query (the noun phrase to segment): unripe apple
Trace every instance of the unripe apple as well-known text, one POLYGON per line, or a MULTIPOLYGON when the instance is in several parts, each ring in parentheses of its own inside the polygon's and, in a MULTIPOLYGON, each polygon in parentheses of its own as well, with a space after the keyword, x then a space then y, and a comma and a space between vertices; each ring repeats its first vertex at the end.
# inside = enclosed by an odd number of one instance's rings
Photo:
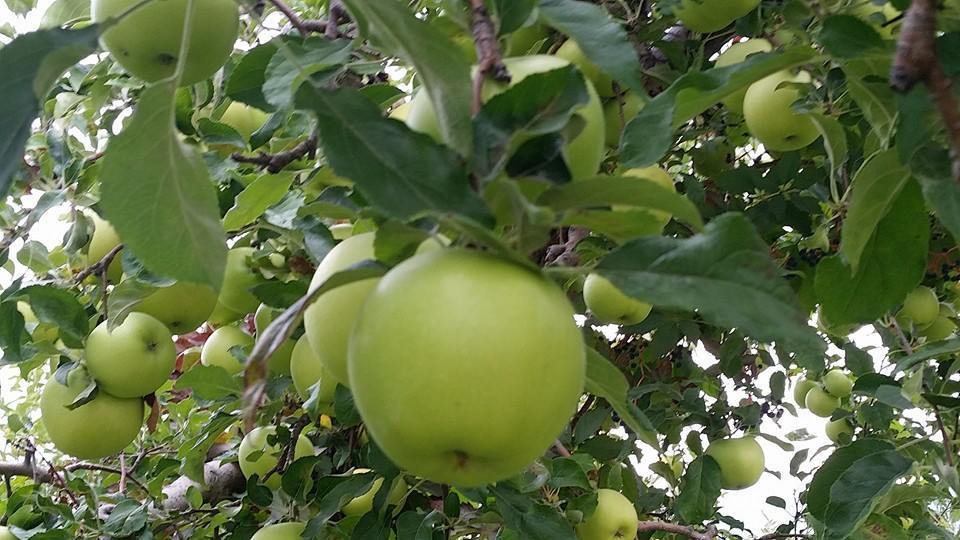
POLYGON ((818 385, 816 382, 805 379, 801 379, 795 384, 793 396, 795 402, 801 409, 806 407, 805 401, 807 393, 818 385))
POLYGON ((613 84, 613 79, 599 68, 598 66, 588 59, 578 44, 572 39, 568 39, 563 44, 556 52, 555 55, 577 66, 583 74, 593 85, 600 97, 610 97, 614 95, 613 84))
POLYGON ((840 408, 840 399, 828 393, 818 385, 810 390, 807 394, 805 400, 806 407, 814 414, 820 417, 830 417, 836 409, 840 408))
POLYGON ((521 28, 511 33, 507 39, 506 46, 504 50, 506 55, 514 57, 519 56, 523 56, 540 53, 539 49, 534 51, 534 47, 540 42, 546 40, 549 34, 547 28, 541 24, 532 24, 532 25, 521 28))
POLYGON ((783 83, 810 83, 812 79, 809 73, 802 71, 794 75, 787 71, 782 71, 755 82, 747 89, 743 103, 743 114, 748 130, 756 138, 769 150, 778 151, 788 151, 801 149, 813 143, 820 135, 816 126, 810 118, 794 112, 791 106, 801 97, 798 89, 791 85, 780 87, 783 83))
MULTIPOLYGON (((85 214, 90 218, 94 226, 87 253, 88 264, 93 265, 100 261, 112 250, 122 242, 113 226, 93 211, 89 211, 85 214)), ((116 255, 107 269, 107 278, 112 282, 117 283, 122 277, 121 253, 116 255)))
POLYGON ((159 288, 141 301, 134 309, 138 312, 148 314, 165 324, 173 334, 181 335, 189 333, 195 330, 211 316, 217 303, 217 293, 209 286, 185 282, 178 282, 167 287, 159 288))
MULTIPOLYGON (((375 497, 382 486, 384 479, 381 477, 377 477, 368 491, 361 495, 352 499, 340 509, 345 516, 359 516, 367 514, 372 510, 375 497)), ((386 505, 393 506, 399 504, 407 492, 408 486, 402 476, 398 476, 392 484, 386 500, 386 505)), ((370 472, 370 469, 355 469, 352 474, 358 474, 370 472)))
POLYGON ((428 480, 462 486, 480 486, 512 476, 522 470, 552 444, 566 424, 580 399, 585 377, 584 347, 571 305, 562 290, 539 273, 496 257, 472 251, 443 249, 417 255, 394 267, 367 297, 350 337, 348 370, 355 403, 374 441, 398 466, 428 480))
POLYGON ((942 341, 954 335, 957 330, 957 326, 955 322, 949 318, 944 316, 939 316, 934 322, 929 325, 924 327, 919 330, 920 335, 926 338, 928 342, 942 341))
POLYGON ((894 33, 899 29, 901 23, 891 24, 886 24, 897 19, 902 14, 898 9, 888 2, 878 6, 875 2, 868 0, 861 0, 854 5, 851 13, 873 25, 880 35, 888 39, 893 37, 894 33))
POLYGON ((291 522, 269 525, 258 530, 249 540, 301 540, 306 524, 302 522, 291 522))
POLYGON ((337 382, 324 367, 322 363, 310 346, 305 334, 297 340, 292 353, 290 363, 290 369, 294 385, 300 396, 304 399, 310 398, 310 389, 315 383, 320 382, 318 398, 321 404, 332 405, 334 399, 337 382))
MULTIPOLYGON (((261 483, 272 489, 278 489, 281 484, 281 475, 276 473, 264 481, 264 476, 276 467, 281 453, 286 451, 286 448, 276 444, 270 444, 267 438, 276 434, 276 428, 272 426, 256 428, 245 435, 241 442, 238 452, 238 462, 243 474, 248 479, 255 474, 259 476, 261 483)), ((315 450, 310 440, 301 433, 296 442, 294 450, 294 460, 314 455, 315 450)))
POLYGON ((53 342, 57 341, 59 334, 58 328, 54 324, 40 322, 29 304, 24 301, 17 301, 16 305, 23 318, 26 325, 35 325, 31 332, 31 336, 35 342, 39 342, 44 341, 49 342, 53 342))
POLYGON ((753 437, 744 437, 719 440, 712 442, 706 450, 706 454, 714 458, 720 466, 722 480, 721 484, 724 489, 733 490, 743 489, 754 485, 760 478, 764 470, 765 462, 763 450, 753 437))
POLYGON ((339 223, 330 226, 329 229, 331 234, 335 240, 342 241, 353 236, 353 224, 349 223, 339 223))
MULTIPOLYGON (((651 181, 667 190, 676 191, 673 177, 666 171, 659 167, 651 166, 649 167, 629 169, 623 172, 623 176, 629 176, 651 181)), ((648 210, 658 221, 660 228, 665 227, 672 217, 669 213, 657 210, 648 210)), ((615 206, 614 210, 621 208, 631 208, 629 207, 619 207, 615 206)))
POLYGON ((843 398, 848 396, 852 393, 853 381, 841 370, 835 369, 826 373, 821 380, 826 391, 831 395, 838 398, 843 398))
POLYGON ((633 503, 619 492, 609 489, 599 489, 597 493, 598 501, 594 513, 583 522, 576 526, 576 535, 581 540, 623 540, 636 538, 639 518, 633 503))
POLYGON ((258 283, 258 276, 248 265, 248 259, 253 256, 255 249, 248 247, 240 247, 228 250, 224 276, 219 295, 218 302, 231 311, 244 314, 252 312, 259 306, 259 301, 250 289, 258 283))
POLYGON ((701 33, 707 33, 719 30, 747 14, 759 5, 760 0, 682 0, 679 6, 674 9, 674 15, 690 30, 701 33))
POLYGON ((830 440, 835 443, 840 443, 842 440, 842 436, 846 437, 847 443, 854 436, 854 430, 846 419, 841 419, 828 422, 825 427, 825 433, 830 440))
POLYGON ((124 321, 110 332, 106 321, 97 326, 87 338, 84 355, 87 369, 96 381, 101 390, 120 398, 138 398, 152 393, 169 378, 175 366, 177 353, 170 332, 164 324, 149 315, 134 312, 129 314, 124 321))
POLYGON ((622 109, 622 120, 621 117, 621 111, 620 98, 613 98, 604 105, 605 141, 607 146, 615 148, 619 146, 623 129, 643 108, 646 103, 643 98, 632 92, 628 92, 622 98, 623 102, 622 109))
POLYGON ((218 301, 215 306, 212 312, 207 319, 207 323, 214 327, 218 327, 230 324, 243 318, 244 314, 232 310, 224 306, 218 301))
POLYGON ((598 274, 589 274, 585 281, 583 291, 583 296, 587 307, 596 318, 602 322, 610 324, 631 325, 640 323, 648 316, 652 309, 651 305, 626 295, 605 278, 598 274))
POLYGON ((229 351, 234 347, 240 346, 248 355, 254 345, 254 339, 236 326, 224 326, 214 331, 205 342, 201 351, 201 363, 206 366, 219 366, 231 374, 235 374, 244 370, 245 365, 229 351))
POLYGON ((939 315, 940 311, 939 301, 935 292, 930 287, 920 286, 909 293, 904 300, 903 307, 901 313, 910 320, 917 326, 923 326, 933 323, 939 315))
MULTIPOLYGON (((408 101, 395 106, 391 111, 388 116, 401 122, 405 122, 410 108, 410 102, 408 101)), ((333 231, 333 227, 340 225, 340 224, 329 227, 332 233, 333 231)), ((346 224, 351 229, 352 231, 352 224, 346 224)), ((344 238, 337 238, 335 235, 335 239, 341 240, 344 238)))
MULTIPOLYGON (((731 66, 744 62, 750 56, 759 53, 772 51, 773 47, 771 43, 765 39, 750 39, 732 45, 725 51, 719 55, 715 62, 715 66, 719 68, 731 66)), ((747 89, 745 88, 727 96, 722 101, 727 109, 737 114, 743 113, 743 103, 747 89)))
POLYGON ((72 410, 65 408, 75 401, 78 395, 88 387, 91 377, 82 369, 75 369, 68 374, 67 385, 61 384, 51 377, 44 388, 40 401, 41 417, 49 438, 59 451, 80 459, 93 460, 116 454, 128 446, 138 435, 143 421, 144 413, 143 401, 139 398, 119 398, 101 391, 89 402, 72 410))
POLYGON ((258 130, 268 119, 268 114, 261 110, 237 101, 233 101, 226 109, 221 116, 220 122, 230 126, 240 134, 245 140, 249 140, 252 134, 258 130))
MULTIPOLYGON (((188 0, 165 0, 145 4, 121 19, 101 35, 100 42, 111 54, 116 61, 132 74, 151 83, 174 75, 181 52, 182 39, 189 5, 188 0)), ((193 1, 185 63, 179 85, 187 86, 207 78, 217 71, 228 59, 238 35, 239 12, 237 4, 231 0, 193 1)), ((137 0, 92 0, 91 15, 94 22, 101 23, 126 11, 137 4, 137 0)))
POLYGON ((0 526, 0 540, 20 540, 12 534, 6 526, 0 526))
MULTIPOLYGON (((290 375, 290 370, 291 356, 295 346, 295 340, 289 339, 283 344, 268 358, 268 367, 271 373, 290 375)), ((274 318, 283 312, 282 310, 261 304, 256 311, 254 318, 254 323, 258 339, 268 326, 273 322, 274 318)))

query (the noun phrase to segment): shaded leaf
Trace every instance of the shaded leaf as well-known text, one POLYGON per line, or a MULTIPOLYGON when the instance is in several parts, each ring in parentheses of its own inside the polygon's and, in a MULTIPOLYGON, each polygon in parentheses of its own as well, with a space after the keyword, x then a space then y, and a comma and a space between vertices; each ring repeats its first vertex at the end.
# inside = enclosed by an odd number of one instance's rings
POLYGON ((714 516, 716 503, 721 493, 721 471, 718 463, 711 456, 699 456, 688 467, 681 480, 679 489, 680 493, 677 498, 675 509, 678 515, 687 523, 700 523, 714 516))
POLYGON ((585 390, 607 401, 620 417, 641 440, 655 449, 660 449, 655 429, 643 413, 638 408, 628 401, 629 384, 621 371, 607 359, 593 349, 587 348, 587 373, 585 390))

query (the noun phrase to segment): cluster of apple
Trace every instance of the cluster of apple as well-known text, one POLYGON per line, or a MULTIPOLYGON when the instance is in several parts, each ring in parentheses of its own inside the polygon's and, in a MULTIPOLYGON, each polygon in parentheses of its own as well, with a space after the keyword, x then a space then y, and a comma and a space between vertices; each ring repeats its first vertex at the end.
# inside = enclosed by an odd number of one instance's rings
MULTIPOLYGON (((794 388, 794 400, 799 407, 808 409, 812 413, 823 418, 830 418, 836 410, 841 408, 841 400, 850 396, 853 390, 854 382, 848 374, 838 369, 833 369, 824 374, 820 381, 816 381, 804 378, 799 380, 794 388)), ((836 443, 840 443, 842 434, 848 441, 854 434, 853 428, 845 417, 828 422, 824 429, 829 439, 836 443)))
POLYGON ((898 322, 907 328, 911 328, 928 341, 941 341, 954 335, 957 331, 957 325, 955 321, 957 313, 953 302, 941 302, 933 289, 924 286, 920 286, 908 294, 903 303, 902 308, 896 317, 898 322))

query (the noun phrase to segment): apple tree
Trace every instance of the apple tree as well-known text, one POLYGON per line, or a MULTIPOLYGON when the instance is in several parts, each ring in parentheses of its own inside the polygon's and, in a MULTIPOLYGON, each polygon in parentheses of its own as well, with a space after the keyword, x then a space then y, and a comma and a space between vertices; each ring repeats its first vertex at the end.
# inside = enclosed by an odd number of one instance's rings
POLYGON ((960 338, 956 337, 960 295, 960 106, 953 82, 960 74, 960 2, 925 0, 63 0, 5 0, 9 19, 0 26, 0 406, 2 414, 0 540, 104 538, 277 540, 308 539, 951 539, 960 536, 960 338))

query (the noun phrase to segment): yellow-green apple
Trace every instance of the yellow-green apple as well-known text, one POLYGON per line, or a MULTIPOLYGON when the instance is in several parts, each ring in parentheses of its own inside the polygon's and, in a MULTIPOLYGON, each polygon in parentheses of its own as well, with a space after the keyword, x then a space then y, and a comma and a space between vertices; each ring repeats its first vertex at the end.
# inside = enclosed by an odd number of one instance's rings
MULTIPOLYGON (((650 181, 670 191, 676 191, 673 177, 666 171, 661 168, 654 166, 629 169, 623 172, 623 176, 628 176, 650 181)), ((669 213, 657 210, 648 210, 648 212, 656 218, 661 229, 669 222, 672 216, 669 213)), ((614 210, 631 207, 614 206, 614 210)))
POLYGON ((605 141, 606 145, 614 148, 619 146, 623 128, 640 112, 645 105, 645 100, 638 95, 632 92, 628 92, 621 98, 613 98, 604 105, 605 133, 605 141), (621 110, 620 99, 623 99, 622 112, 621 118, 621 110))
POLYGON ((262 334, 278 315, 282 313, 281 309, 271 307, 266 304, 260 304, 255 313, 254 318, 254 324, 255 330, 258 336, 262 334))
POLYGON ((682 0, 679 6, 674 9, 674 14, 688 29, 702 33, 712 32, 722 29, 737 19, 747 14, 759 5, 760 0, 682 0))
MULTIPOLYGON (((375 497, 382 486, 384 479, 381 477, 377 477, 368 491, 361 495, 352 499, 340 509, 346 516, 359 516, 364 515, 372 510, 375 497)), ((386 504, 391 506, 399 504, 405 495, 408 487, 402 476, 397 476, 392 484, 386 500, 386 504)), ((354 470, 352 474, 358 474, 370 472, 370 470, 359 468, 354 470)))
POLYGON ((249 140, 251 135, 259 129, 267 120, 268 114, 259 109, 234 100, 224 111, 220 118, 220 122, 230 126, 242 136, 245 140, 249 140))
POLYGON ((258 307, 260 302, 250 290, 258 281, 258 276, 249 265, 248 260, 253 256, 255 249, 248 247, 240 247, 228 250, 224 276, 218 298, 218 302, 231 311, 244 314, 252 312, 258 307))
POLYGON ((940 311, 940 306, 938 298, 935 292, 930 287, 920 286, 909 293, 905 298, 901 312, 904 316, 918 326, 923 326, 933 323, 939 315, 940 311))
POLYGON ((817 386, 809 390, 805 398, 806 407, 815 415, 826 418, 831 416, 834 411, 840 407, 840 399, 826 392, 821 386, 817 386))
POLYGON ((306 524, 302 522, 290 522, 284 523, 269 525, 258 530, 249 540, 301 540, 306 524))
POLYGON ((546 39, 549 35, 546 27, 541 24, 533 24, 519 29, 510 34, 506 41, 505 53, 509 56, 523 56, 540 52, 539 50, 534 50, 535 46, 546 39))
MULTIPOLYGON (((595 175, 603 158, 605 129, 602 104, 596 91, 587 80, 587 87, 590 97, 589 102, 575 111, 575 115, 579 116, 583 122, 583 126, 579 133, 563 147, 563 156, 573 179, 589 178, 595 175)), ((555 56, 543 55, 534 55, 503 59, 511 75, 511 80, 509 84, 486 81, 483 88, 482 97, 486 100, 505 91, 509 86, 518 83, 531 74, 546 72, 570 65, 568 61, 555 56)), ((430 135, 437 140, 441 140, 439 127, 433 106, 426 92, 422 90, 413 97, 406 122, 411 129, 430 135)))
MULTIPOLYGON (((410 107, 410 101, 405 102, 395 106, 390 112, 388 117, 405 123, 410 107)), ((343 224, 338 224, 330 227, 331 233, 333 232, 333 228, 343 224)), ((352 224, 346 224, 347 225, 352 231, 352 224)), ((344 239, 342 238, 338 238, 334 236, 335 239, 344 239)))
POLYGON ((214 327, 218 327, 230 324, 243 318, 244 314, 232 310, 226 307, 218 301, 217 302, 213 310, 207 319, 207 323, 214 327))
POLYGON ((853 382, 847 374, 838 369, 828 371, 822 378, 821 381, 826 391, 831 395, 840 398, 848 397, 852 392, 853 382))
MULTIPOLYGON (((281 453, 287 450, 284 445, 270 444, 269 438, 276 434, 276 428, 273 426, 257 427, 245 435, 241 442, 238 452, 238 461, 242 472, 247 479, 255 474, 259 476, 261 483, 273 489, 279 488, 281 484, 281 475, 274 474, 264 481, 264 476, 276 467, 281 453)), ((310 440, 301 433, 295 443, 294 452, 294 460, 314 455, 314 447, 310 440)))
POLYGON ((827 423, 825 427, 825 433, 830 440, 835 443, 842 443, 842 436, 845 436, 847 443, 853 437, 854 431, 846 419, 838 419, 827 423))
MULTIPOLYGON (((93 211, 85 213, 92 221, 94 228, 88 248, 87 254, 88 264, 94 264, 100 261, 112 250, 122 242, 113 226, 93 211)), ((122 276, 122 267, 120 254, 117 254, 109 266, 107 272, 107 278, 113 282, 118 282, 122 276)))
POLYGON ((576 535, 581 540, 628 540, 636 538, 639 518, 636 510, 632 502, 619 492, 609 489, 599 489, 597 493, 598 502, 594 513, 583 522, 576 526, 576 535))
POLYGON ((957 326, 955 322, 946 316, 941 315, 936 318, 934 322, 924 327, 919 330, 920 335, 926 338, 928 342, 941 341, 953 336, 957 330, 957 326))
POLYGON ((64 385, 52 378, 47 383, 40 398, 41 419, 49 438, 58 450, 80 459, 93 460, 116 454, 128 446, 137 436, 142 425, 144 413, 143 401, 139 398, 119 398, 104 392, 98 392, 92 400, 72 410, 67 409, 88 386, 92 379, 83 369, 73 369, 67 377, 68 384, 64 385))
POLYGON ((232 375, 243 371, 245 365, 230 352, 233 347, 240 347, 249 355, 254 343, 254 339, 238 327, 232 326, 222 326, 212 333, 204 344, 201 353, 201 363, 206 366, 219 366, 232 375))
MULTIPOLYGON (((744 62, 750 56, 759 53, 772 51, 773 47, 771 43, 765 39, 757 38, 735 43, 717 57, 714 65, 719 68, 727 67, 744 62)), ((727 96, 722 101, 727 109, 740 115, 743 110, 743 103, 747 89, 745 88, 727 96)))
POLYGON ((757 81, 748 87, 743 102, 743 115, 750 134, 761 142, 768 150, 779 151, 799 150, 813 143, 820 135, 813 121, 808 117, 794 112, 791 105, 800 98, 800 93, 793 83, 810 84, 812 79, 808 72, 802 71, 795 75, 787 71, 782 71, 757 81))
POLYGON ((345 240, 353 235, 353 224, 349 223, 340 223, 329 226, 329 229, 334 239, 340 241, 345 240))
POLYGON ((580 399, 585 379, 584 344, 573 318, 573 309, 562 290, 539 273, 496 257, 474 251, 443 249, 416 255, 393 268, 368 296, 350 336, 348 369, 355 402, 372 438, 398 466, 428 480, 463 486, 478 486, 498 481, 518 473, 551 445, 566 424, 580 399), (542 384, 547 375, 551 384, 542 384))
MULTIPOLYGON (((290 370, 291 356, 295 345, 295 341, 291 339, 287 339, 268 359, 268 367, 270 372, 279 374, 290 375, 290 370)), ((255 313, 254 321, 258 339, 277 315, 281 314, 282 310, 270 307, 262 303, 255 313)))
POLYGON ((610 97, 614 95, 613 83, 613 79, 603 71, 586 56, 578 44, 573 39, 569 39, 556 51, 555 55, 577 66, 583 74, 593 85, 600 97, 610 97))
POLYGON ((150 315, 135 312, 129 314, 121 324, 109 332, 106 320, 97 326, 86 340, 84 355, 87 368, 101 390, 120 398, 138 398, 152 393, 170 377, 176 362, 176 352, 171 333, 164 324, 150 315))
MULTIPOLYGON (((239 12, 238 5, 231 0, 215 0, 193 1, 187 26, 189 0, 164 0, 147 3, 128 13, 113 26, 106 29, 100 37, 100 42, 119 64, 132 74, 148 82, 152 82, 171 77, 175 72, 180 57, 185 27, 189 28, 183 68, 179 84, 185 86, 198 82, 214 74, 228 59, 238 35, 239 12)), ((91 15, 94 22, 102 23, 111 18, 119 16, 138 4, 138 0, 92 0, 91 15)))
POLYGON ((20 540, 12 534, 6 526, 0 526, 0 540, 20 540))
POLYGON ((17 309, 21 314, 28 329, 30 329, 30 325, 34 325, 30 331, 32 337, 35 342, 39 342, 44 341, 49 342, 53 342, 57 341, 59 334, 58 328, 53 324, 40 322, 29 303, 22 301, 17 301, 16 305, 17 309))
POLYGON ((721 484, 724 489, 735 490, 743 489, 754 485, 760 478, 764 470, 765 464, 764 452, 760 446, 753 437, 744 437, 724 439, 712 442, 706 450, 706 454, 716 460, 720 467, 721 473, 721 484))
POLYGON ((583 296, 587 307, 596 318, 604 323, 624 325, 632 325, 640 323, 648 316, 652 309, 651 305, 626 295, 608 280, 598 274, 589 274, 585 281, 583 291, 583 296))
POLYGON ((859 17, 872 24, 881 35, 886 38, 891 38, 900 26, 900 23, 890 23, 897 20, 901 13, 898 9, 888 2, 879 5, 871 0, 857 0, 851 12, 854 15, 859 17))
POLYGON ((337 382, 324 367, 321 361, 309 344, 308 337, 304 334, 297 340, 292 353, 290 363, 290 369, 294 385, 300 396, 304 399, 310 398, 310 389, 314 384, 320 383, 318 398, 320 403, 328 406, 333 404, 337 382))
POLYGON ((805 401, 807 393, 818 385, 816 382, 806 379, 801 379, 796 384, 794 388, 793 395, 795 403, 801 408, 807 407, 805 401))
POLYGON ((186 334, 195 330, 211 316, 217 303, 217 293, 210 286, 185 282, 177 282, 170 286, 159 288, 141 301, 134 309, 138 312, 148 314, 165 324, 174 335, 186 334))

